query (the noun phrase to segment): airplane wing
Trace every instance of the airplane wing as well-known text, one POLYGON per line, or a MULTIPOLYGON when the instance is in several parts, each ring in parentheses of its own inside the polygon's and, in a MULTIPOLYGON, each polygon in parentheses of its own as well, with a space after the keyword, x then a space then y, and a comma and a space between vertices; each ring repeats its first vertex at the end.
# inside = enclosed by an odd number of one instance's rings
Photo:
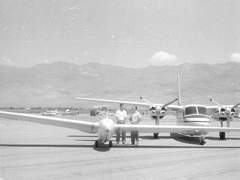
POLYGON ((215 127, 191 126, 182 126, 164 125, 157 125, 159 126, 153 125, 139 125, 121 124, 117 124, 113 127, 115 127, 117 131, 117 129, 122 130, 129 132, 135 130, 141 132, 147 133, 162 132, 167 132, 178 133, 184 131, 198 131, 215 132, 240 132, 240 128, 219 127, 215 127))
POLYGON ((98 123, 82 121, 77 120, 73 120, 55 117, 51 117, 35 115, 31 114, 22 113, 18 113, 10 112, 0 111, 0 118, 4 118, 14 120, 26 121, 36 123, 50 125, 62 127, 67 128, 75 129, 86 132, 91 133, 96 133, 98 129, 98 123))
POLYGON ((173 112, 183 111, 184 109, 184 107, 179 105, 170 105, 168 106, 167 107, 167 111, 175 111, 173 112))
POLYGON ((103 102, 107 103, 120 104, 125 104, 134 105, 147 106, 147 107, 151 106, 151 104, 144 102, 138 102, 130 101, 114 100, 103 99, 91 98, 86 98, 76 97, 76 99, 81 100, 96 102, 103 102))
MULTIPOLYGON (((144 106, 148 108, 153 107, 151 106, 156 106, 161 107, 165 105, 163 104, 159 104, 144 102, 125 101, 119 100, 100 99, 92 98, 88 98, 76 97, 76 99, 80 100, 96 102, 101 102, 117 104, 124 104, 133 105, 144 106)), ((168 105, 167 108, 169 111, 176 111, 183 110, 183 106, 173 105, 168 105)))
POLYGON ((206 106, 207 110, 207 114, 212 116, 213 115, 217 112, 218 112, 219 108, 219 106, 214 105, 212 106, 206 106))
POLYGON ((235 106, 233 105, 223 105, 219 106, 217 105, 213 105, 211 106, 206 106, 207 110, 207 112, 209 115, 213 115, 215 113, 219 111, 219 108, 226 108, 231 109, 231 108, 235 106))
POLYGON ((209 105, 211 106, 206 106, 207 109, 217 109, 221 107, 226 108, 231 108, 235 105, 220 105, 222 106, 214 105, 209 105))

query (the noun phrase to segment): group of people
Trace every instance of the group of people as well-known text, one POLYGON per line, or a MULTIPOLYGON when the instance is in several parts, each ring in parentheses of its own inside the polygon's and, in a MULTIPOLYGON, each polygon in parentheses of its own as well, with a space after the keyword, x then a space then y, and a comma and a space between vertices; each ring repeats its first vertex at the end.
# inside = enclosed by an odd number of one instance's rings
MULTIPOLYGON (((127 122, 127 118, 128 118, 127 112, 124 108, 123 104, 120 104, 120 109, 116 111, 115 115, 116 117, 116 123, 119 124, 125 124, 127 122)), ((134 111, 131 115, 129 119, 130 123, 133 124, 139 124, 139 121, 140 123, 142 117, 140 112, 138 111, 137 106, 134 107, 134 111)), ((124 131, 119 131, 119 129, 116 133, 116 143, 119 144, 120 142, 120 136, 122 136, 122 144, 125 144, 126 142, 126 132, 124 131)), ((138 145, 139 139, 139 135, 138 131, 133 130, 131 133, 131 141, 132 145, 138 145)))

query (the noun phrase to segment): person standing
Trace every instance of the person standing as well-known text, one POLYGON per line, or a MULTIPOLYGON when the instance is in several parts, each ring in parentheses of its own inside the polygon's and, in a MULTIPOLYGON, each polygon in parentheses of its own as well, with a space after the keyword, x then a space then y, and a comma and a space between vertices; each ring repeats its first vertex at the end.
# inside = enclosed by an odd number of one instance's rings
MULTIPOLYGON (((115 123, 120 124, 125 124, 127 119, 127 112, 124 108, 123 104, 120 104, 120 109, 116 111, 115 116, 116 114, 117 122, 115 123)), ((116 135, 116 142, 118 145, 120 141, 120 137, 122 133, 122 144, 125 144, 126 142, 126 132, 122 130, 123 131, 117 130, 116 135)))
MULTIPOLYGON (((137 110, 137 106, 135 106, 134 111, 134 112, 130 118, 131 125, 132 124, 134 124, 135 125, 140 123, 142 117, 140 112, 137 110)), ((139 141, 139 132, 135 130, 131 131, 131 141, 132 145, 138 145, 139 141)))

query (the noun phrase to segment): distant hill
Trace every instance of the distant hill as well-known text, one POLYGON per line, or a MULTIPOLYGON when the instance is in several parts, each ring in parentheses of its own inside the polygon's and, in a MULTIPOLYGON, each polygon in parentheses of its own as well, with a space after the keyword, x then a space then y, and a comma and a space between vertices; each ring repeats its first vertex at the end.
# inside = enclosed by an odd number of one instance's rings
POLYGON ((72 98, 76 96, 89 97, 124 99, 137 101, 139 96, 143 96, 154 102, 163 103, 176 97, 177 93, 177 73, 181 72, 183 103, 209 103, 207 97, 212 96, 221 103, 235 103, 240 101, 240 64, 233 62, 222 64, 216 64, 212 65, 206 64, 183 64, 176 66, 164 66, 158 67, 152 66, 137 69, 133 68, 126 68, 115 66, 92 63, 80 65, 62 62, 58 62, 50 64, 42 64, 27 68, 23 68, 10 66, 0 66, 0 106, 79 106, 84 104, 72 98))

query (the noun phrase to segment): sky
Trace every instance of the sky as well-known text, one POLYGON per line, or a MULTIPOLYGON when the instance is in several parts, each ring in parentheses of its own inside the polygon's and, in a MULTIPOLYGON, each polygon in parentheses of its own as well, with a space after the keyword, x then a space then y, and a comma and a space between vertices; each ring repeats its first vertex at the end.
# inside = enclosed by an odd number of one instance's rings
POLYGON ((0 63, 17 66, 30 66, 41 63, 51 63, 57 61, 62 61, 80 64, 91 62, 97 62, 106 64, 117 65, 128 67, 144 67, 150 65, 174 65, 187 62, 190 63, 221 63, 231 61, 236 61, 240 62, 240 1, 236 0, 160 0, 92 0, 88 1, 84 0, 16 0, 12 1, 8 0, 0 0, 0 63))

